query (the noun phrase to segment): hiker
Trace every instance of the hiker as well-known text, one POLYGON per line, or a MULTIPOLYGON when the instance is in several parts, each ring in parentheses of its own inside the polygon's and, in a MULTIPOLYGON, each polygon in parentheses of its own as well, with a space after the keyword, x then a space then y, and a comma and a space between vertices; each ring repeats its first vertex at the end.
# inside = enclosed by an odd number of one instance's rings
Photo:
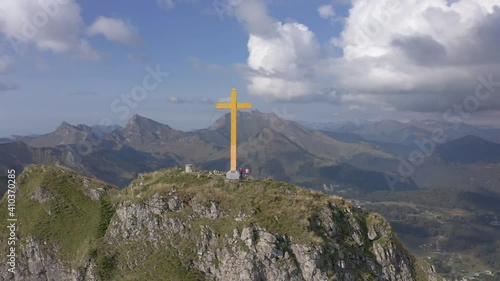
POLYGON ((243 179, 243 169, 241 168, 239 168, 239 178, 242 179, 243 179))
POLYGON ((248 178, 249 176, 250 171, 248 167, 245 169, 245 177, 248 178))

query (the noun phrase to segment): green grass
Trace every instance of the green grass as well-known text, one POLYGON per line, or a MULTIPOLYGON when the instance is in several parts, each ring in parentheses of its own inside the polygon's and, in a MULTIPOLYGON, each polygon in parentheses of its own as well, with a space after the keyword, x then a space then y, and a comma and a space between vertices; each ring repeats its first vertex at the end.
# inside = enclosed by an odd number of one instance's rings
POLYGON ((101 197, 100 204, 100 213, 97 237, 98 238, 104 237, 106 233, 107 229, 112 217, 115 213, 115 209, 110 201, 106 199, 102 198, 101 197))
POLYGON ((96 261, 96 273, 100 281, 101 280, 113 280, 116 268, 116 257, 113 255, 98 255, 96 261))
MULTIPOLYGON (((363 235, 366 246, 362 253, 353 238, 349 219, 355 219, 360 225, 362 233, 366 234, 368 226, 375 225, 391 228, 381 216, 362 212, 341 198, 297 187, 283 182, 251 180, 237 181, 226 181, 223 176, 211 175, 203 171, 187 174, 180 169, 165 170, 141 175, 123 190, 117 190, 93 179, 87 187, 83 183, 83 178, 72 172, 55 167, 40 165, 32 165, 19 178, 21 196, 18 200, 18 219, 20 223, 20 236, 25 237, 32 236, 37 240, 47 242, 44 251, 53 251, 53 246, 57 244, 57 256, 75 268, 81 267, 90 257, 96 261, 96 272, 100 280, 154 280, 159 276, 169 276, 170 280, 204 280, 203 274, 192 270, 192 264, 198 257, 196 242, 202 229, 210 227, 217 248, 229 247, 226 237, 232 237, 235 229, 241 232, 246 226, 255 226, 287 238, 294 244, 325 245, 330 242, 323 227, 313 227, 311 222, 317 219, 323 220, 331 215, 336 225, 340 227, 341 247, 348 252, 370 255, 368 250, 371 242, 363 235), (114 240, 108 233, 109 224, 113 221, 116 208, 121 204, 146 204, 153 195, 157 194, 161 197, 167 197, 174 192, 185 207, 178 211, 159 214, 151 214, 151 218, 160 222, 165 219, 173 218, 185 224, 185 232, 168 236, 158 233, 160 248, 147 239, 139 243, 122 239, 119 233, 114 240), (201 216, 192 208, 196 205, 208 211, 214 204, 222 217, 215 219, 201 216), (50 198, 48 202, 37 202, 30 199, 32 194, 41 187, 46 190, 50 198), (89 189, 98 187, 107 190, 100 200, 94 201, 85 194, 89 189), (234 218, 244 216, 239 221, 234 218)), ((377 239, 377 243, 400 243, 393 237, 377 239)), ((5 198, 0 203, 0 218, 5 218, 5 198)), ((250 250, 241 240, 235 246, 245 250, 250 250)), ((140 235, 149 235, 145 228, 140 235)), ((218 266, 221 261, 215 260, 213 265, 218 266)), ((361 268, 361 275, 369 269, 361 268)), ((293 256, 292 251, 282 248, 293 256)), ((328 259, 335 258, 325 254, 328 259)))
MULTIPOLYGON (((313 191, 302 189, 287 183, 272 181, 247 180, 224 183, 224 177, 210 175, 206 173, 194 174, 184 174, 178 169, 163 171, 152 174, 143 175, 142 186, 139 180, 134 181, 124 192, 129 200, 142 202, 155 193, 166 194, 175 189, 183 202, 188 205, 193 199, 199 204, 208 208, 211 206, 211 202, 215 202, 222 213, 228 217, 233 218, 241 214, 252 215, 243 223, 247 225, 254 224, 273 232, 277 232, 293 238, 296 243, 318 241, 319 237, 309 229, 310 219, 319 211, 327 206, 329 202, 335 202, 341 206, 341 200, 313 191), (140 199, 136 196, 140 194, 140 199)), ((242 224, 238 223, 233 219, 221 219, 210 223, 223 234, 232 234, 233 229, 242 227, 242 224)))
MULTIPOLYGON (((104 226, 102 219, 100 202, 93 202, 84 192, 85 188, 82 183, 83 178, 72 172, 55 167, 38 165, 28 166, 26 172, 18 177, 18 182, 21 194, 18 198, 16 211, 19 227, 19 234, 23 237, 33 236, 37 240, 47 242, 45 247, 52 252, 56 250, 57 256, 75 266, 81 266, 88 254, 88 249, 95 243, 99 235, 99 226, 102 221, 101 231, 104 226), (31 200, 32 194, 41 188, 45 189, 51 198, 46 202, 38 202, 31 200)), ((92 181, 91 186, 110 189, 110 187, 97 181, 92 181)), ((4 215, 6 200, 2 200, 0 213, 4 215)))
POLYGON ((174 249, 162 249, 154 251, 147 257, 142 266, 141 269, 132 271, 126 274, 126 280, 156 280, 158 276, 162 276, 162 280, 169 281, 169 280, 174 281, 180 280, 191 281, 204 280, 203 275, 195 270, 188 268, 179 256, 174 249))

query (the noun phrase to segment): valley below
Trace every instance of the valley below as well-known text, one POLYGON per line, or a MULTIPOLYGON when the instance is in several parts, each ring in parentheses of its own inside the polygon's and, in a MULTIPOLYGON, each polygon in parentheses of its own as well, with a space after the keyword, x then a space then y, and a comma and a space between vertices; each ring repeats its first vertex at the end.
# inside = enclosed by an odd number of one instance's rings
POLYGON ((442 189, 436 190, 423 190, 388 194, 376 193, 363 196, 363 199, 354 199, 352 203, 368 211, 380 213, 389 220, 393 229, 412 253, 433 265, 438 273, 450 280, 498 280, 500 273, 500 226, 499 221, 500 217, 499 198, 492 198, 469 192, 465 192, 455 189, 442 189))

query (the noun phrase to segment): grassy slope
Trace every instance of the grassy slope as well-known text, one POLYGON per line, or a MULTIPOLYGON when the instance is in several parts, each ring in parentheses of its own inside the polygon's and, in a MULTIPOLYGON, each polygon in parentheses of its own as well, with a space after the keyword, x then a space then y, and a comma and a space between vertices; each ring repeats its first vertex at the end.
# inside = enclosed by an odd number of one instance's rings
MULTIPOLYGON (((101 182, 90 180, 89 186, 84 186, 82 177, 70 171, 51 166, 31 165, 18 179, 22 195, 18 200, 17 213, 20 228, 19 233, 21 237, 32 236, 40 241, 47 241, 47 248, 57 244, 57 256, 73 267, 81 267, 91 256, 97 260, 97 271, 102 280, 117 276, 115 271, 116 261, 131 249, 146 251, 144 267, 149 270, 137 268, 129 272, 122 272, 122 277, 148 279, 167 274, 180 277, 184 280, 199 280, 200 274, 186 270, 186 262, 194 252, 191 244, 181 245, 182 252, 158 251, 146 243, 139 245, 121 243, 110 250, 102 240, 116 205, 127 200, 141 202, 156 193, 164 194, 175 188, 180 199, 186 204, 190 204, 194 201, 203 206, 210 207, 213 202, 217 202, 219 210, 230 218, 243 214, 253 214, 248 220, 220 219, 214 221, 203 218, 197 218, 190 221, 193 226, 193 234, 199 234, 199 230, 202 225, 211 225, 221 238, 236 228, 241 231, 244 226, 254 224, 273 232, 277 232, 290 237, 294 243, 323 243, 322 234, 310 228, 310 221, 323 208, 332 203, 338 207, 334 212, 340 223, 345 224, 342 218, 344 208, 355 210, 351 205, 339 197, 329 196, 281 182, 253 180, 227 183, 222 176, 208 175, 205 171, 198 174, 185 174, 179 169, 166 170, 142 175, 127 188, 120 191, 101 182), (99 201, 93 201, 83 192, 96 187, 104 188, 108 193, 99 201), (36 202, 28 198, 42 186, 52 199, 46 202, 36 202)), ((355 211, 355 215, 365 227, 369 224, 384 221, 378 217, 355 211)), ((192 208, 184 208, 182 212, 168 214, 187 220, 192 213, 192 208)), ((0 203, 0 220, 6 220, 6 197, 0 203)), ((346 236, 346 244, 356 244, 350 236, 346 236)), ((0 243, 6 238, 3 231, 0 235, 0 243)), ((5 248, 0 246, 0 254, 5 254, 5 248)), ((396 237, 395 243, 399 243, 396 237)))
MULTIPOLYGON (((173 188, 177 188, 177 194, 184 203, 189 204, 194 197, 197 203, 209 208, 212 202, 218 202, 218 210, 230 217, 235 217, 241 214, 253 214, 250 221, 244 221, 245 225, 254 224, 273 231, 292 236, 299 241, 309 241, 315 238, 313 233, 306 229, 312 216, 331 202, 342 208, 349 204, 339 197, 327 196, 321 193, 300 188, 290 184, 274 181, 249 180, 241 182, 237 181, 227 183, 223 177, 203 173, 199 176, 192 174, 184 174, 180 168, 143 175, 143 185, 139 186, 140 179, 133 181, 130 186, 123 191, 124 197, 135 201, 141 201, 151 196, 155 193, 166 194, 173 188), (140 199, 136 196, 140 194, 140 199)), ((235 225, 225 225, 222 218, 220 227, 232 232, 235 225)), ((234 219, 226 222, 234 223, 234 219)))
MULTIPOLYGON (((89 249, 96 245, 99 233, 99 225, 101 221, 101 202, 92 200, 82 192, 86 190, 99 187, 108 190, 114 190, 111 186, 95 180, 90 179, 86 188, 83 183, 84 178, 71 171, 51 166, 31 165, 16 179, 19 187, 16 210, 16 216, 18 220, 19 232, 20 237, 33 237, 40 241, 47 241, 46 248, 57 243, 57 253, 60 258, 68 262, 74 267, 82 266, 89 253, 89 249), (29 199, 41 186, 51 199, 46 202, 37 202, 29 199)), ((6 198, 0 201, 0 221, 6 221, 6 198)), ((1 254, 5 253, 5 247, 1 247, 1 254)))

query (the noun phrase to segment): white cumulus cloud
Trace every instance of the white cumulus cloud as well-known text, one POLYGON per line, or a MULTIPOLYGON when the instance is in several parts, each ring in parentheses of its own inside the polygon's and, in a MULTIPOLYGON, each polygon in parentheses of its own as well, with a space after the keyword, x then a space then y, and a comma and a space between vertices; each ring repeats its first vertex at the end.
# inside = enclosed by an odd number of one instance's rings
MULTIPOLYGON (((495 47, 500 43, 500 39, 497 35, 500 30, 500 0, 460 0, 453 3, 443 0, 371 1, 359 0, 354 2, 339 44, 345 55, 330 68, 331 74, 338 78, 338 87, 382 95, 381 99, 399 108, 420 111, 440 111, 456 103, 460 103, 469 95, 474 94, 478 76, 499 73, 500 57, 495 47)), ((483 105, 483 109, 487 109, 493 105, 500 106, 499 99, 493 99, 488 103, 483 105)))
POLYGON ((307 78, 313 69, 319 58, 320 46, 317 41, 314 34, 305 25, 298 23, 281 23, 279 22, 275 24, 275 36, 271 37, 267 37, 251 34, 248 43, 248 48, 249 54, 248 61, 248 65, 253 71, 249 77, 250 83, 249 90, 251 94, 264 96, 269 99, 287 100, 313 94, 318 91, 315 84, 307 78))
POLYGON ((15 1, 0 1, 0 33, 10 40, 13 48, 18 52, 24 49, 25 44, 31 44, 35 45, 37 49, 44 51, 51 51, 56 53, 73 52, 79 52, 81 44, 81 31, 84 25, 80 7, 75 0, 55 1, 45 1, 17 0, 15 1))
MULTIPOLYGON (((330 42, 320 43, 312 30, 305 25, 295 21, 282 22, 270 16, 264 1, 258 0, 229 1, 232 13, 244 26, 249 33, 247 70, 244 74, 249 81, 248 89, 250 94, 261 96, 269 100, 310 101, 323 100, 353 104, 371 104, 385 110, 393 108, 401 110, 424 111, 442 111, 475 92, 479 76, 487 77, 491 74, 500 82, 500 54, 497 50, 500 42, 500 0, 408 0, 404 1, 384 0, 353 0, 341 35, 332 34, 330 42), (333 47, 340 50, 335 56, 326 51, 333 47)), ((500 97, 493 97, 481 105, 480 109, 500 109, 500 97)), ((334 8, 327 5, 319 8, 318 12, 321 17, 334 16, 334 8)))
POLYGON ((102 16, 97 18, 95 22, 87 29, 87 34, 91 36, 98 35, 98 34, 102 35, 107 39, 111 41, 121 42, 122 44, 133 46, 142 44, 142 40, 139 35, 136 28, 132 25, 120 19, 103 17, 102 16))
POLYGON ((248 89, 249 93, 260 96, 267 100, 281 100, 300 99, 312 94, 322 94, 319 85, 308 79, 313 70, 321 52, 321 47, 316 38, 315 34, 305 25, 295 22, 282 23, 269 16, 264 1, 251 0, 230 2, 229 4, 233 3, 232 12, 246 28, 249 33, 248 49, 249 55, 247 62, 248 66, 247 77, 250 82, 248 89))
POLYGON ((335 12, 333 6, 334 5, 321 5, 323 6, 318 7, 318 12, 321 18, 327 19, 335 16, 335 12))

